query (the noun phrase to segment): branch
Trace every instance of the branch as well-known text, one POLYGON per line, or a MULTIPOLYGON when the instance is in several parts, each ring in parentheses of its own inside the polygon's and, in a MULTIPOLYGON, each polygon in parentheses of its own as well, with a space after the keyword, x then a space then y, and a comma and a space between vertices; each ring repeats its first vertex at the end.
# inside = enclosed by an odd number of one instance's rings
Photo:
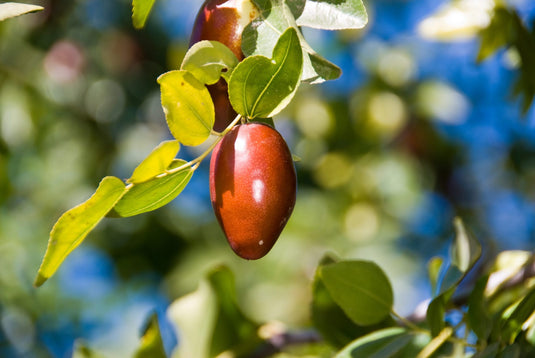
POLYGON ((266 339, 249 358, 266 358, 282 351, 289 346, 296 345, 301 345, 321 342, 322 339, 318 332, 314 330, 306 330, 308 331, 287 332, 276 334, 266 339))

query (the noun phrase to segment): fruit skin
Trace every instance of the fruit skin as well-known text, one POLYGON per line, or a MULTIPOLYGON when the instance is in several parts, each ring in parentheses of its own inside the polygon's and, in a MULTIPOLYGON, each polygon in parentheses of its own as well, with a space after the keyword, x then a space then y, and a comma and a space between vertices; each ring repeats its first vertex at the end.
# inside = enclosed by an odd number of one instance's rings
POLYGON ((245 259, 259 259, 268 253, 275 243, 292 213, 295 204, 297 187, 295 170, 291 154, 285 141, 277 131, 268 125, 259 123, 250 123, 236 126, 218 143, 213 151, 210 166, 210 194, 214 212, 231 247, 237 255, 245 259))
MULTIPOLYGON (((206 0, 201 7, 198 13, 195 21, 190 39, 190 46, 202 40, 207 40, 218 41, 229 47, 240 62, 244 57, 241 48, 241 38, 243 30, 247 24, 251 22, 258 14, 257 10, 250 0, 206 0)), ((210 93, 216 109, 216 114, 214 130, 220 132, 224 130, 232 121, 237 115, 230 103, 228 97, 228 87, 226 82, 221 78, 216 84, 207 86, 210 93)))

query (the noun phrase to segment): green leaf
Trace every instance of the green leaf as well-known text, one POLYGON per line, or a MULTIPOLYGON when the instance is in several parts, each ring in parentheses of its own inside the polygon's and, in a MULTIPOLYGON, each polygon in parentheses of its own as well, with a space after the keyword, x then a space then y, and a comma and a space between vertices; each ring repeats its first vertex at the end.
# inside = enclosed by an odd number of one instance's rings
POLYGON ((220 42, 214 41, 208 41, 204 40, 196 43, 190 48, 186 54, 181 66, 181 70, 185 70, 190 72, 201 82, 208 85, 216 83, 222 77, 228 82, 230 78, 232 71, 239 61, 231 50, 220 42))
POLYGON ((499 342, 494 342, 486 347, 483 351, 478 352, 470 358, 493 358, 497 357, 498 351, 500 346, 499 342))
POLYGON ((229 98, 234 109, 243 116, 248 118, 263 117, 271 117, 279 112, 288 104, 298 88, 303 63, 302 52, 296 30, 289 27, 280 37, 273 51, 272 60, 262 56, 253 56, 245 59, 233 71, 229 84, 229 98))
POLYGON ((165 351, 159 327, 157 315, 154 312, 149 319, 146 326, 144 330, 143 336, 141 338, 141 342, 139 347, 135 353, 133 358, 167 358, 165 351))
POLYGON ((300 31, 295 19, 302 11, 303 7, 302 0, 298 2, 283 0, 274 0, 270 1, 262 0, 255 0, 255 3, 260 11, 261 15, 250 23, 244 30, 242 36, 242 51, 246 56, 261 55, 270 57, 279 37, 288 27, 294 28, 297 32, 303 53, 303 69, 300 80, 310 83, 320 83, 326 80, 330 80, 338 78, 341 74, 341 69, 316 53, 306 41, 300 31))
POLYGON ((446 300, 444 295, 439 295, 432 300, 429 304, 427 309, 426 318, 428 324, 433 337, 437 336, 445 327, 445 320, 446 300))
POLYGON ((43 7, 35 5, 20 3, 9 2, 0 4, 0 21, 10 18, 19 16, 25 14, 40 11, 44 9, 43 7))
POLYGON ((454 223, 456 234, 455 240, 452 246, 451 259, 453 264, 463 273, 468 271, 475 263, 479 258, 481 254, 481 246, 467 231, 461 219, 459 218, 455 218, 454 223))
POLYGON ((335 347, 340 348, 346 345, 355 339, 377 330, 392 326, 395 324, 394 320, 389 316, 384 320, 375 325, 365 326, 361 326, 354 323, 336 303, 332 298, 322 281, 320 275, 320 271, 321 267, 335 262, 333 258, 326 256, 321 261, 317 268, 313 283, 312 289, 313 297, 311 307, 311 317, 314 326, 328 343, 335 347))
POLYGON ((476 61, 480 62, 493 55, 496 51, 510 43, 514 35, 515 30, 511 13, 506 8, 498 7, 494 11, 490 24, 480 32, 480 46, 476 61))
POLYGON ((71 358, 104 358, 104 356, 96 352, 87 346, 82 340, 78 339, 74 342, 74 346, 73 353, 71 358))
POLYGON ((355 323, 361 325, 370 325, 380 322, 388 316, 392 309, 393 303, 393 293, 389 280, 383 271, 375 263, 367 261, 344 261, 320 267, 320 274, 323 282, 332 298, 355 323))
POLYGON ((34 285, 39 286, 52 276, 66 257, 82 242, 89 233, 114 206, 121 198, 125 192, 125 185, 121 180, 115 177, 104 177, 100 183, 95 193, 85 202, 71 209, 63 214, 58 220, 51 231, 47 249, 36 278, 34 285))
POLYGON ((488 308, 488 304, 485 297, 485 290, 488 280, 488 275, 482 277, 476 282, 475 286, 469 296, 468 303, 467 319, 470 327, 480 340, 486 341, 492 330, 493 321, 490 316, 488 308))
POLYGON ((443 259, 439 257, 433 257, 428 263, 427 267, 428 269, 428 274, 431 286, 431 290, 433 295, 435 294, 438 288, 439 278, 439 277, 443 263, 443 259))
POLYGON ((150 13, 155 2, 155 0, 132 0, 132 16, 133 24, 136 29, 140 29, 144 27, 147 19, 150 13))
POLYGON ((308 0, 301 15, 297 20, 297 25, 321 29, 333 30, 350 29, 359 29, 363 27, 367 24, 368 18, 366 10, 361 0, 308 0))
POLYGON ((357 357, 376 358, 387 358, 396 356, 400 351, 410 343, 413 337, 405 328, 395 327, 377 331, 355 340, 338 353, 334 358, 353 358, 357 357))
POLYGON ((532 288, 524 298, 518 303, 514 309, 510 314, 506 314, 502 323, 502 338, 506 344, 512 344, 518 335, 523 329, 523 325, 529 318, 533 314, 535 306, 535 288, 532 288))
POLYGON ((140 183, 151 179, 160 174, 164 173, 171 163, 179 151, 180 145, 178 141, 174 140, 170 140, 162 142, 137 166, 132 175, 133 176, 126 181, 129 183, 140 183))
POLYGON ((171 304, 168 310, 167 315, 176 328, 180 335, 180 344, 176 353, 181 357, 207 358, 216 356, 223 351, 230 351, 239 352, 246 356, 251 356, 251 350, 258 347, 259 339, 257 335, 258 325, 244 315, 238 307, 233 276, 228 268, 222 266, 212 270, 200 284, 198 289, 194 292, 178 299, 171 304), (249 355, 243 354, 249 350, 249 355))
POLYGON ((187 71, 171 71, 161 75, 158 79, 161 89, 161 101, 169 128, 173 136, 180 142, 186 145, 193 146, 203 143, 210 135, 215 119, 215 114, 213 102, 206 86, 187 71))
MULTIPOLYGON (((128 217, 155 210, 167 204, 179 195, 186 186, 191 178, 195 169, 189 166, 179 171, 156 177, 150 180, 132 186, 117 203, 110 213, 111 217, 128 217)), ((172 166, 177 167, 187 163, 182 160, 176 160, 172 166)))

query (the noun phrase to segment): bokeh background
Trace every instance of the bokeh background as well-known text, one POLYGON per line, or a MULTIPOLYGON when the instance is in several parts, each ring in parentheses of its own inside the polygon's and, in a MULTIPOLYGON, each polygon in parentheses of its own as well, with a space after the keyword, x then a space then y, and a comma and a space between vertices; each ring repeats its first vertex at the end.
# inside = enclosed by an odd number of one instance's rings
MULTIPOLYGON (((161 141, 170 138, 161 107, 156 79, 161 73, 178 67, 187 48, 191 26, 202 0, 159 0, 144 30, 133 30, 129 0, 50 0, 39 2, 46 11, 0 22, 0 357, 71 357, 75 342, 82 342, 109 357, 128 357, 137 346, 142 326, 151 312, 157 312, 167 353, 171 353, 181 338, 166 316, 167 307, 176 299, 196 289, 206 272, 219 263, 228 265, 235 274, 239 302, 245 313, 259 322, 274 321, 294 330, 309 326, 310 284, 318 261, 327 251, 345 258, 365 258, 377 262, 389 276, 394 286, 396 311, 407 316, 431 294, 425 272, 428 258, 446 253, 453 234, 452 219, 459 214, 484 245, 488 257, 503 249, 533 249, 535 226, 535 109, 522 110, 521 99, 511 94, 519 74, 518 54, 503 49, 481 63, 476 62, 480 38, 467 36, 442 42, 424 36, 421 22, 449 2, 433 0, 365 0, 370 22, 364 30, 332 32, 304 29, 305 35, 314 48, 344 70, 341 79, 315 86, 303 85, 292 103, 274 122, 296 156, 299 184, 297 205, 290 221, 270 255, 256 262, 244 262, 230 251, 212 213, 208 189, 208 160, 199 168, 181 196, 162 209, 130 219, 105 219, 41 289, 31 286, 45 250, 50 229, 62 212, 85 200, 106 174, 128 179, 133 168, 161 141)), ((530 0, 510 0, 508 5, 516 9, 527 25, 535 18, 535 3, 530 0)), ((200 148, 182 148, 180 157, 193 158, 200 148)))

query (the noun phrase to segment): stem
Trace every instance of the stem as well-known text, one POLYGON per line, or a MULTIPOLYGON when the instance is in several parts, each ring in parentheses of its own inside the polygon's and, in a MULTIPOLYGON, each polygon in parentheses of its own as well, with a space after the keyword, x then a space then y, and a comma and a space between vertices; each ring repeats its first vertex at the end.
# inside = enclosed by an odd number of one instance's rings
POLYGON ((408 328, 414 331, 430 335, 429 331, 425 329, 420 327, 411 321, 404 317, 400 315, 392 309, 391 314, 404 325, 408 328))
POLYGON ((161 177, 175 173, 187 168, 190 167, 194 170, 199 166, 200 162, 208 156, 215 147, 224 137, 241 119, 241 115, 238 114, 234 120, 220 133, 219 132, 217 138, 201 155, 194 159, 176 168, 170 169, 156 177, 161 177))

